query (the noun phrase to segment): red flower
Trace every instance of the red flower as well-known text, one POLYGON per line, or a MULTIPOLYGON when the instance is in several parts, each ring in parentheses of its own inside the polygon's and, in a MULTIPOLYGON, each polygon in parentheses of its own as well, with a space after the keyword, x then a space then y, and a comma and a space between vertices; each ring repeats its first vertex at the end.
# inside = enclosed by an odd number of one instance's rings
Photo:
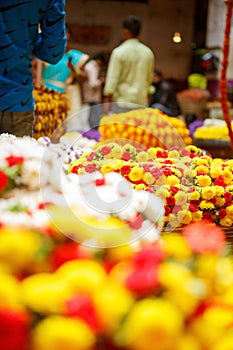
POLYGON ((187 156, 191 157, 191 154, 188 150, 184 149, 181 151, 181 155, 183 156, 187 156))
POLYGON ((179 211, 181 211, 183 209, 181 205, 175 205, 172 211, 173 215, 174 213, 175 215, 179 213, 179 211))
POLYGON ((214 184, 216 186, 220 186, 225 187, 226 185, 224 181, 224 180, 223 176, 220 175, 219 177, 215 179, 214 184))
POLYGON ((212 221, 212 216, 210 212, 207 211, 203 213, 203 219, 207 220, 212 221))
POLYGON ((74 166, 72 169, 72 173, 78 174, 76 173, 78 173, 78 169, 82 167, 83 167, 81 163, 80 165, 74 166))
POLYGON ((197 205, 191 203, 189 206, 190 213, 191 212, 197 212, 199 209, 197 205))
POLYGON ((91 152, 87 157, 87 159, 86 157, 87 161, 92 161, 94 158, 96 154, 95 152, 91 152))
POLYGON ((89 164, 85 167, 85 171, 89 173, 95 172, 96 170, 96 166, 93 164, 89 164))
POLYGON ((174 186, 170 186, 170 191, 171 191, 175 194, 180 190, 178 188, 174 186))
POLYGON ((22 311, 14 311, 9 309, 7 310, 0 310, 0 349, 5 350, 26 350, 29 340, 29 319, 27 313, 22 311))
POLYGON ((124 176, 125 175, 129 174, 131 170, 131 167, 128 165, 124 165, 123 167, 122 165, 121 172, 124 176))
POLYGON ((52 253, 50 257, 50 259, 52 266, 55 270, 61 266, 63 264, 68 261, 79 259, 90 259, 91 257, 91 253, 84 247, 75 242, 69 242, 57 246, 52 253))
POLYGON ((9 156, 5 158, 5 159, 10 167, 18 164, 22 164, 24 161, 24 157, 20 156, 15 156, 11 155, 13 156, 9 156))
POLYGON ((221 220, 222 219, 226 216, 226 209, 222 208, 222 210, 221 208, 217 217, 219 217, 217 218, 221 220))
POLYGON ((163 172, 166 177, 172 175, 172 172, 170 168, 166 167, 162 170, 163 172))
POLYGON ((105 179, 103 178, 101 179, 96 179, 95 182, 95 186, 98 186, 96 187, 100 186, 105 185, 105 179))
POLYGON ((158 158, 167 158, 168 156, 168 152, 166 151, 158 151, 156 155, 158 158))
POLYGON ((224 194, 224 198, 226 202, 226 203, 230 203, 232 199, 232 195, 231 192, 225 192, 224 194))
POLYGON ((131 159, 131 155, 129 151, 125 151, 122 156, 121 158, 123 158, 121 159, 127 161, 131 159))
POLYGON ((168 206, 172 206, 172 208, 175 204, 175 198, 173 196, 169 196, 167 197, 166 198, 166 203, 168 206))
POLYGON ((144 296, 149 294, 153 292, 157 289, 159 285, 158 276, 158 272, 155 265, 150 265, 149 266, 136 268, 134 272, 127 277, 125 283, 127 288, 131 291, 141 296, 144 296))
POLYGON ((171 209, 167 206, 165 206, 165 216, 167 216, 171 213, 171 209))
POLYGON ((102 155, 106 155, 110 153, 111 152, 111 148, 108 146, 103 146, 101 150, 102 155))
POLYGON ((128 225, 133 229, 140 229, 144 220, 143 216, 141 214, 137 214, 134 218, 129 221, 128 220, 128 225))
POLYGON ((70 299, 66 301, 66 315, 72 317, 77 317, 83 319, 91 328, 91 329, 97 333, 99 333, 102 329, 101 323, 99 318, 98 317, 94 304, 92 300, 89 296, 83 295, 77 295, 70 298, 70 299))
POLYGON ((7 186, 9 181, 7 175, 5 174, 6 173, 0 170, 0 192, 4 191, 5 190, 7 186))
POLYGON ((226 238, 223 230, 219 226, 214 226, 207 221, 202 221, 202 222, 189 225, 184 228, 182 232, 185 238, 190 246, 194 252, 199 253, 217 253, 222 252, 225 246, 226 238))

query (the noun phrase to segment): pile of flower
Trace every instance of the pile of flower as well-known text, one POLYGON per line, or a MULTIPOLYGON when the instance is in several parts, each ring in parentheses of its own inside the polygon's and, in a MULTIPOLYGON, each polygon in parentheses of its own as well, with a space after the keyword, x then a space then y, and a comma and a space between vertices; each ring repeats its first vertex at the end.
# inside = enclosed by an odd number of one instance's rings
POLYGON ((36 231, 6 227, 0 228, 0 348, 6 350, 108 350, 112 349, 119 350, 227 350, 233 349, 233 256, 228 254, 224 233, 220 228, 203 222, 186 227, 183 231, 183 235, 173 234, 165 235, 156 242, 147 243, 137 248, 127 244, 121 247, 101 250, 88 249, 60 234, 52 231, 46 234, 36 231))
POLYGON ((191 140, 188 129, 186 128, 185 123, 177 118, 169 117, 156 109, 146 108, 131 111, 126 113, 114 114, 109 117, 103 117, 100 122, 99 130, 101 134, 101 141, 110 140, 127 140, 133 141, 137 144, 145 147, 149 146, 154 147, 159 146, 165 148, 169 148, 175 145, 182 147, 191 144, 191 140))
POLYGON ((210 220, 224 227, 233 227, 233 160, 214 159, 198 148, 192 145, 187 146, 182 150, 174 148, 169 151, 164 149, 151 147, 145 150, 140 149, 128 144, 122 146, 117 143, 111 142, 110 143, 100 144, 93 151, 85 153, 76 161, 71 163, 69 171, 73 173, 81 174, 99 171, 104 174, 111 172, 117 172, 124 176, 131 184, 134 189, 141 190, 145 190, 154 193, 164 201, 165 211, 165 215, 164 222, 166 229, 171 229, 204 219, 210 220))
POLYGON ((226 125, 210 126, 202 126, 196 129, 194 136, 195 139, 216 140, 223 140, 230 141, 227 125, 225 124, 226 125))
POLYGON ((49 89, 43 86, 37 85, 34 88, 33 92, 35 103, 35 117, 33 135, 36 139, 44 135, 49 137, 53 134, 55 130, 59 129, 59 134, 61 135, 65 132, 65 127, 64 123, 67 117, 67 113, 70 108, 70 104, 65 94, 61 94, 54 90, 49 89))
POLYGON ((46 143, 46 147, 32 138, 17 138, 11 135, 2 135, 0 139, 0 144, 4 144, 0 162, 0 175, 1 179, 0 196, 1 223, 19 225, 25 227, 42 228, 46 231, 51 225, 56 227, 65 234, 72 234, 73 239, 92 246, 115 246, 128 242, 136 242, 140 239, 154 240, 158 238, 162 226, 164 210, 162 200, 153 194, 145 191, 135 191, 122 175, 114 173, 104 175, 98 172, 77 176, 65 172, 68 157, 66 152, 75 159, 82 154, 82 150, 71 145, 71 149, 65 144, 51 144, 48 139, 43 138, 39 142, 46 143), (107 233, 104 227, 108 228, 107 233))

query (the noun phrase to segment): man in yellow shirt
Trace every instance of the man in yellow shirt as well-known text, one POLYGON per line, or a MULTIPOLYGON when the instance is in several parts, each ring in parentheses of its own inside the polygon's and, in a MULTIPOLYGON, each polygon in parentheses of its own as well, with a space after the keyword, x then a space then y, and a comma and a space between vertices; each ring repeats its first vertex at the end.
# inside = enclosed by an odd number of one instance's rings
POLYGON ((151 49, 140 41, 138 38, 141 31, 141 20, 135 16, 129 15, 123 22, 123 42, 113 50, 111 54, 107 71, 104 93, 106 104, 104 104, 104 113, 108 114, 110 110, 114 113, 119 113, 142 107, 147 107, 149 94, 151 93, 150 89, 153 81, 154 59, 154 55, 151 49))

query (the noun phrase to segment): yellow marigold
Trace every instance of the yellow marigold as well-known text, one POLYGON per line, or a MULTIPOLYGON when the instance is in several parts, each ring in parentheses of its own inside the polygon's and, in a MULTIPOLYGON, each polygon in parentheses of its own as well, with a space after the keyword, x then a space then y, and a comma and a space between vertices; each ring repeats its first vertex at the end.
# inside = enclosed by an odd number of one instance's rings
POLYGON ((151 157, 152 156, 154 158, 156 158, 158 150, 159 151, 165 151, 161 148, 159 147, 153 148, 155 147, 150 147, 147 151, 151 157))
POLYGON ((110 163, 112 162, 109 162, 105 164, 101 167, 101 171, 103 175, 104 174, 114 171, 114 168, 112 164, 110 163))
POLYGON ((220 207, 224 206, 225 203, 225 199, 222 197, 216 197, 215 205, 216 207, 220 207))
POLYGON ((123 151, 121 147, 120 146, 116 146, 112 149, 111 153, 112 157, 117 159, 121 159, 122 155, 123 155, 123 151))
POLYGON ((189 210, 185 211, 187 210, 182 210, 178 212, 178 220, 181 220, 181 223, 186 225, 190 223, 192 220, 192 215, 190 211, 189 210))
POLYGON ((224 188, 221 186, 214 186, 215 191, 215 195, 221 197, 219 196, 223 196, 225 192, 224 188))
POLYGON ((196 164, 199 165, 203 165, 208 166, 209 162, 208 159, 200 157, 201 158, 197 157, 194 159, 196 160, 196 164))
POLYGON ((141 152, 139 152, 136 157, 136 161, 139 162, 146 162, 149 158, 149 156, 147 152, 143 151, 141 152))
POLYGON ((206 200, 212 200, 210 199, 214 198, 215 194, 215 188, 212 186, 208 186, 202 189, 202 198, 206 200))
MULTIPOLYGON (((226 185, 226 190, 230 192, 233 192, 233 185, 228 185, 227 187, 226 185)), ((222 187, 221 186, 221 188, 222 188, 222 187)), ((223 190, 224 192, 224 189, 223 190)))
POLYGON ((200 198, 200 192, 196 190, 191 193, 190 194, 190 200, 199 200, 200 198))
POLYGON ((142 179, 144 175, 144 173, 143 169, 135 166, 136 167, 133 167, 128 175, 129 179, 132 181, 137 181, 142 179))
POLYGON ((221 166, 212 165, 210 168, 210 176, 214 179, 221 175, 222 171, 222 170, 221 166))
POLYGON ((119 170, 123 165, 124 167, 125 163, 123 160, 118 159, 114 159, 111 161, 111 165, 113 168, 113 170, 119 170))
POLYGON ((209 172, 209 167, 208 167, 204 165, 199 165, 195 167, 195 169, 197 172, 201 172, 205 174, 208 174, 209 172))
POLYGON ((78 171, 78 175, 80 175, 85 174, 86 170, 85 172, 85 168, 79 168, 78 171))
POLYGON ((193 222, 197 222, 202 220, 203 215, 202 211, 198 210, 197 212, 193 212, 192 215, 192 220, 193 222))
POLYGON ((221 226, 227 227, 231 227, 233 225, 233 221, 229 216, 225 216, 224 218, 219 221, 221 222, 219 222, 221 226))
POLYGON ((233 205, 231 205, 227 207, 226 210, 227 215, 232 219, 233 219, 233 205))
POLYGON ((181 171, 177 169, 172 167, 171 170, 173 172, 173 176, 174 175, 180 178, 182 177, 182 175, 181 171))
POLYGON ((182 235, 181 235, 177 233, 172 233, 171 235, 169 234, 162 236, 161 241, 163 246, 163 250, 167 253, 169 257, 172 257, 180 259, 186 259, 192 255, 192 252, 187 242, 182 235))
POLYGON ((197 184, 202 187, 210 186, 211 184, 211 178, 207 175, 199 175, 201 176, 197 176, 197 184))
POLYGON ((73 350, 77 349, 82 350, 91 350, 95 343, 95 336, 89 327, 83 321, 79 319, 69 318, 64 317, 55 315, 46 318, 37 324, 33 332, 32 338, 33 348, 35 350, 61 350, 66 349, 73 350))
POLYGON ((193 145, 189 145, 185 147, 187 148, 186 149, 190 152, 196 155, 199 154, 200 150, 200 149, 193 145))
POLYGON ((166 178, 166 183, 172 186, 176 185, 180 183, 180 181, 178 177, 174 175, 171 175, 166 178))
POLYGON ((205 200, 201 201, 201 202, 199 206, 201 210, 207 209, 205 210, 211 210, 215 208, 215 206, 212 202, 205 200))
POLYGON ((184 175, 185 179, 186 177, 191 178, 192 178, 196 177, 197 173, 197 172, 196 170, 187 168, 186 170, 185 168, 184 175))
POLYGON ((134 185, 133 188, 136 190, 146 190, 147 188, 148 187, 144 184, 136 184, 138 185, 134 185))
POLYGON ((170 196, 170 192, 165 188, 162 187, 160 188, 155 192, 156 196, 160 197, 164 202, 166 198, 166 197, 170 196))
POLYGON ((144 177, 143 175, 143 180, 146 184, 150 185, 154 183, 155 182, 155 178, 153 176, 150 172, 145 172, 144 177))
POLYGON ((233 176, 231 170, 225 168, 222 173, 222 175, 224 179, 225 184, 230 184, 232 182, 233 176))
POLYGON ((151 344, 156 344, 156 350, 168 349, 172 349, 174 344, 174 340, 181 335, 183 324, 183 318, 181 312, 170 302, 164 298, 147 299, 139 300, 132 309, 122 326, 121 331, 121 344, 118 344, 122 347, 129 344, 131 349, 135 349, 146 350, 151 349, 151 344))
POLYGON ((182 206, 187 205, 188 201, 188 195, 182 191, 178 191, 174 196, 176 205, 182 206))
POLYGON ((168 158, 179 158, 180 157, 180 153, 176 150, 172 150, 168 152, 168 158))
POLYGON ((173 214, 169 214, 168 220, 169 226, 173 227, 171 228, 179 227, 180 225, 180 219, 179 221, 177 215, 173 214))

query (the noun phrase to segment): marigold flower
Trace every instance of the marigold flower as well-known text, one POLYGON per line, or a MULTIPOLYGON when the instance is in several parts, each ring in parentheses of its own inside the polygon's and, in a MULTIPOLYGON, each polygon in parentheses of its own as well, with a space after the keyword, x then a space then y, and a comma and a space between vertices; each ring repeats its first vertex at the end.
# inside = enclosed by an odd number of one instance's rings
POLYGON ((224 169, 222 173, 222 174, 224 181, 225 184, 229 184, 231 183, 233 178, 233 174, 232 174, 231 170, 227 169, 224 169))
POLYGON ((180 220, 182 224, 186 225, 190 223, 192 220, 192 214, 189 210, 185 211, 187 210, 183 210, 179 212, 178 215, 178 220, 180 220))
POLYGON ((101 172, 102 174, 106 174, 112 171, 114 171, 114 168, 112 164, 110 163, 112 162, 109 162, 105 164, 101 167, 101 172))
POLYGON ((231 205, 227 207, 226 210, 227 214, 229 217, 229 218, 233 219, 233 205, 231 205))
POLYGON ((170 175, 172 176, 168 176, 166 179, 166 182, 167 184, 172 186, 176 185, 180 183, 180 181, 178 177, 174 175, 170 175))
POLYGON ((200 149, 193 145, 190 145, 186 146, 186 148, 189 152, 195 154, 193 155, 198 155, 200 153, 200 149))
POLYGON ((213 164, 210 168, 210 176, 214 179, 216 179, 219 175, 220 177, 220 175, 222 171, 221 166, 213 166, 213 164))
POLYGON ((224 189, 222 186, 217 186, 219 185, 215 186, 214 187, 215 191, 215 195, 220 197, 220 196, 224 195, 225 190, 224 189))
POLYGON ((201 176, 197 176, 197 184, 202 187, 210 186, 211 184, 211 178, 207 175, 199 175, 201 176))
POLYGON ((142 180, 144 175, 144 173, 143 169, 135 166, 136 167, 131 168, 131 170, 129 174, 128 175, 129 179, 134 182, 140 180, 142 180))
POLYGON ((199 205, 200 209, 203 210, 211 210, 215 208, 215 205, 211 202, 206 200, 202 200, 200 204, 199 205))
POLYGON ((203 216, 203 215, 202 211, 199 210, 195 212, 192 212, 192 221, 194 222, 198 222, 202 220, 203 216))
POLYGON ((200 199, 200 195, 201 196, 199 191, 196 190, 189 195, 190 200, 191 200, 195 201, 200 199))
POLYGON ((174 196, 176 204, 177 205, 181 205, 183 206, 188 205, 188 197, 186 193, 182 191, 178 191, 180 192, 177 192, 174 196))
POLYGON ((198 174, 205 175, 209 173, 209 167, 203 165, 199 165, 195 167, 195 170, 198 174))
POLYGON ((62 350, 65 348, 69 349, 90 350, 92 349, 95 343, 95 337, 93 333, 86 323, 80 319, 76 319, 55 315, 46 318, 40 322, 38 324, 35 328, 32 339, 33 349, 38 350, 62 350))
POLYGON ((215 205, 216 207, 220 207, 224 206, 226 202, 224 198, 220 197, 216 197, 215 200, 215 205))
POLYGON ((146 162, 149 158, 149 156, 147 152, 143 151, 141 152, 139 152, 136 156, 136 161, 139 162, 146 162))
POLYGON ((221 226, 226 227, 231 227, 233 225, 233 221, 229 216, 225 216, 224 218, 219 221, 221 222, 219 222, 221 226))
POLYGON ((215 194, 215 188, 210 186, 206 186, 206 187, 202 189, 202 198, 205 200, 212 200, 210 199, 214 198, 215 194))

